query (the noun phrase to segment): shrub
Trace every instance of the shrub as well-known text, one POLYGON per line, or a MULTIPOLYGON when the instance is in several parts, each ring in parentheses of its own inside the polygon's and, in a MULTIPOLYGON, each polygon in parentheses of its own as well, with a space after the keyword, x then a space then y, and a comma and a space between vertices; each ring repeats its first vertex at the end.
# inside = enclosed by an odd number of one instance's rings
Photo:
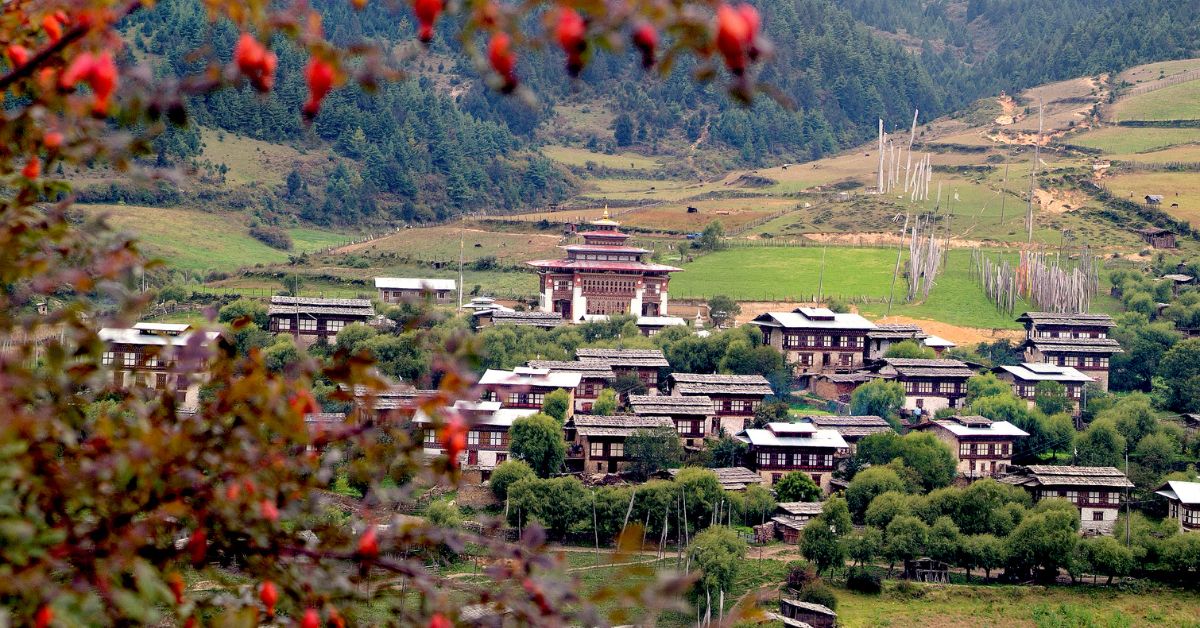
POLYGON ((256 225, 249 227, 249 235, 254 238, 273 248, 286 251, 292 249, 293 244, 291 238, 283 229, 273 226, 256 225))
POLYGON ((876 595, 882 593, 882 578, 877 574, 863 567, 851 568, 848 573, 846 585, 847 589, 861 593, 876 595))
POLYGON ((826 585, 820 582, 814 582, 802 590, 798 596, 799 601, 813 603, 822 605, 832 610, 836 610, 837 604, 837 600, 833 590, 826 585))
POLYGON ((787 586, 796 591, 800 591, 809 585, 818 581, 818 576, 815 567, 810 563, 806 561, 796 561, 788 564, 789 571, 787 579, 787 586))

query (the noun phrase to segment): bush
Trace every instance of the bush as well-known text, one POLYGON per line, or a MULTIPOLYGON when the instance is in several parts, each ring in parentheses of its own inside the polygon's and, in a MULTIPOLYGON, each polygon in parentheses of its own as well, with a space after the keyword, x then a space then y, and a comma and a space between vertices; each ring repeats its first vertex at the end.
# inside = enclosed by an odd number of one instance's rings
POLYGON ((927 592, 926 588, 908 580, 897 580, 888 590, 889 597, 902 600, 914 600, 923 598, 927 592))
POLYGON ((809 585, 818 581, 818 576, 815 567, 810 563, 806 561, 796 561, 788 564, 789 573, 787 579, 787 586, 794 591, 801 591, 809 585))
POLYGON ((837 604, 837 599, 832 589, 826 585, 820 582, 815 582, 803 589, 797 597, 800 601, 818 604, 822 605, 832 610, 836 610, 837 604))
POLYGON ((498 465, 493 471, 489 481, 490 488, 497 499, 503 501, 508 497, 508 487, 523 479, 536 477, 535 473, 528 464, 520 460, 508 460, 498 465))
POLYGON ((876 595, 882 593, 882 578, 877 574, 863 567, 853 568, 848 571, 846 586, 849 590, 861 593, 876 595))
POLYGON ((254 238, 273 248, 286 251, 292 249, 293 244, 289 235, 285 231, 278 227, 272 226, 265 226, 256 224, 249 227, 249 235, 254 238))

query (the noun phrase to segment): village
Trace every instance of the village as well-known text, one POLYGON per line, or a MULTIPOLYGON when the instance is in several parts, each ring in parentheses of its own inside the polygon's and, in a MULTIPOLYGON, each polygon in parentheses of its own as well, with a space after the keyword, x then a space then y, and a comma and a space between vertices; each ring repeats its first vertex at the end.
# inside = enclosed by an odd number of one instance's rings
MULTIPOLYGON (((270 296, 265 330, 307 348, 341 346, 354 329, 371 328, 384 335, 399 331, 382 310, 397 307, 459 312, 477 333, 507 329, 559 330, 618 322, 617 341, 576 347, 569 359, 529 359, 510 368, 487 368, 475 373, 474 396, 431 407, 443 394, 412 380, 342 391, 346 410, 311 412, 306 427, 315 436, 366 422, 404 424, 430 460, 452 458, 459 475, 450 509, 499 515, 514 534, 536 522, 567 545, 591 538, 596 551, 616 541, 632 522, 642 529, 639 551, 667 557, 671 543, 690 556, 701 531, 725 522, 739 543, 785 548, 828 575, 855 559, 846 581, 877 589, 881 575, 865 570, 874 560, 901 564, 899 578, 946 583, 960 569, 1004 570, 1006 582, 1075 580, 1083 574, 1128 575, 1138 548, 1130 546, 1131 504, 1144 528, 1144 510, 1158 513, 1176 533, 1200 530, 1200 480, 1173 479, 1139 489, 1151 499, 1133 497, 1128 463, 1088 464, 1119 453, 1084 421, 1093 396, 1106 399, 1111 410, 1110 359, 1125 350, 1109 333, 1116 324, 1108 314, 1025 312, 1014 318, 1026 329, 1011 362, 992 366, 960 356, 955 344, 910 324, 877 324, 857 314, 814 305, 756 315, 740 329, 721 329, 698 313, 691 319, 668 315, 670 275, 682 269, 644 260, 649 251, 628 244, 618 222, 606 216, 581 226, 564 258, 529 261, 541 284, 537 308, 510 307, 483 295, 462 303, 461 284, 445 279, 375 277, 376 299, 270 296), (783 368, 753 373, 754 365, 700 372, 674 370, 659 340, 706 339, 741 332, 779 359, 783 368), (1061 547, 1034 551, 1024 562, 1000 538, 1037 523, 1043 536, 1056 524, 1076 539, 1065 556, 1061 547), (461 444, 447 434, 451 425, 464 425, 461 444), (637 342, 624 347, 621 334, 631 330, 637 342), (990 537, 975 548, 970 534, 990 537)), ((184 414, 200 405, 206 374, 180 370, 162 348, 213 348, 221 332, 195 330, 188 324, 146 322, 101 332, 115 386, 172 392, 184 414)), ((766 611, 787 626, 835 626, 838 617, 819 585, 788 587, 766 611)), ((721 589, 721 603, 705 600, 709 622, 726 613, 721 589)), ((1180 415, 1189 439, 1200 424, 1200 415, 1180 415)), ((1190 548, 1200 536, 1184 535, 1176 543, 1190 548)), ((1198 566, 1180 548, 1184 571, 1198 566)))

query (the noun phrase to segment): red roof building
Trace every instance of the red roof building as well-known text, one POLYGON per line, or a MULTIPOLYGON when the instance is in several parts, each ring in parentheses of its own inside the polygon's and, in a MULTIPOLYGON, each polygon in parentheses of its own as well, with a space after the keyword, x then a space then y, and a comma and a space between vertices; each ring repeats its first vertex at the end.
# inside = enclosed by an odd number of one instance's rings
POLYGON ((617 230, 619 223, 608 218, 607 210, 603 219, 591 223, 595 229, 581 233, 584 243, 565 245, 566 259, 536 260, 526 263, 537 269, 540 279, 540 309, 544 312, 558 312, 564 319, 574 322, 584 320, 586 316, 629 314, 636 316, 661 316, 667 313, 669 274, 683 269, 644 261, 651 251, 625 244, 630 236, 617 230))

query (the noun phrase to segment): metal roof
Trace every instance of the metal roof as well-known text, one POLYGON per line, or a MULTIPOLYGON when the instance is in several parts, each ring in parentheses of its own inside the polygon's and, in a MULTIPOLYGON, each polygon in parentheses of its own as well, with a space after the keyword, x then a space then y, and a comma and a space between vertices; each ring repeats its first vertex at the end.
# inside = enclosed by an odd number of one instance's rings
POLYGON ((190 330, 193 327, 189 324, 181 323, 138 322, 133 325, 133 328, 146 332, 154 333, 177 334, 190 330))
MULTIPOLYGON (((540 411, 536 409, 514 408, 496 408, 491 405, 481 405, 489 402, 481 402, 473 407, 456 404, 451 407, 444 407, 439 410, 439 415, 443 416, 451 414, 456 414, 466 417, 469 425, 474 426, 511 427, 515 420, 536 414, 540 411)), ((413 417, 412 422, 420 424, 435 422, 424 410, 418 410, 413 417)))
POLYGON ((564 372, 555 372, 548 369, 541 369, 526 367, 518 367, 512 371, 508 371, 496 369, 488 369, 479 380, 479 385, 528 386, 532 387, 574 389, 580 384, 581 378, 580 373, 564 372))
POLYGON ((142 345, 149 346, 171 346, 178 347, 187 346, 194 337, 198 337, 202 347, 219 338, 220 332, 189 332, 177 335, 169 334, 149 333, 145 330, 134 328, 102 328, 98 333, 100 340, 110 344, 142 345))
POLYGON ((525 263, 536 268, 545 268, 569 270, 609 270, 639 272, 677 272, 683 269, 667 265, 641 262, 625 261, 606 261, 586 260, 557 259, 553 260, 533 260, 525 263))
POLYGON ((639 326, 661 327, 672 326, 682 326, 686 325, 686 321, 682 317, 666 316, 639 316, 636 323, 639 326))
POLYGON ((1168 481, 1157 490, 1156 494, 1161 495, 1170 499, 1179 501, 1184 504, 1193 505, 1200 505, 1200 482, 1168 481))
POLYGON ((914 429, 924 429, 930 426, 936 426, 946 430, 958 437, 984 436, 1021 438, 1029 436, 1029 434, 1007 421, 992 421, 978 417, 984 421, 972 422, 975 417, 953 417, 947 419, 935 420, 914 427, 914 429))
POLYGON ((1096 381, 1073 367, 1053 365, 1044 363, 1027 363, 1019 365, 1005 365, 998 367, 1001 371, 1006 372, 1023 381, 1046 381, 1086 383, 1096 381))
POLYGON ((822 448, 844 449, 850 447, 836 430, 817 430, 810 424, 769 423, 766 429, 750 428, 738 433, 735 437, 753 446, 822 448), (806 426, 807 430, 786 426, 806 426))
POLYGON ((454 290, 458 287, 456 280, 452 279, 417 278, 406 278, 376 277, 374 280, 376 288, 387 289, 414 290, 454 290))
POLYGON ((787 329, 825 329, 868 330, 875 329, 875 325, 860 315, 851 313, 831 313, 831 320, 820 320, 811 318, 800 311, 791 312, 767 312, 756 317, 751 323, 759 326, 780 327, 787 329))
POLYGON ((547 369, 551 371, 580 373, 583 378, 595 378, 612 379, 616 377, 611 368, 607 363, 592 361, 562 361, 540 360, 529 360, 526 365, 532 368, 547 369))
POLYGON ((923 344, 928 347, 935 348, 941 347, 945 348, 949 348, 957 346, 957 344, 951 341, 935 335, 930 335, 924 339, 923 344))

